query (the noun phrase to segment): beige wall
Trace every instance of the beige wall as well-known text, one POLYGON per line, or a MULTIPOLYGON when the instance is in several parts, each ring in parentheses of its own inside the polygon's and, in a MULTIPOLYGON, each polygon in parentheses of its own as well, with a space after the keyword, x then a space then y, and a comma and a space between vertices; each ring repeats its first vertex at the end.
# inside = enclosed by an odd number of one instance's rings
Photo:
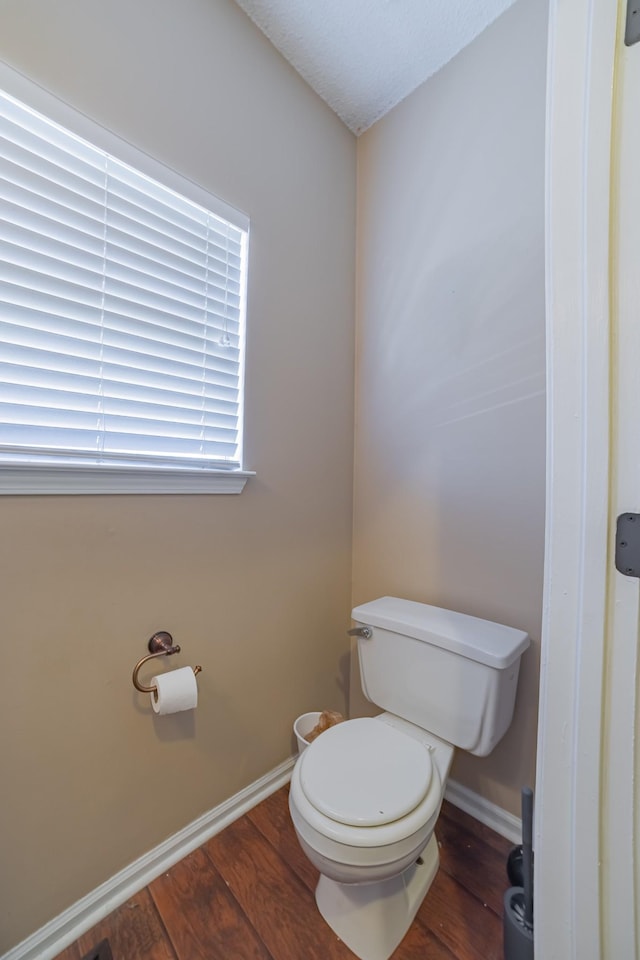
POLYGON ((356 140, 281 58, 231 0, 57 0, 14 0, 3 3, 0 57, 120 135, 243 210, 251 216, 246 425, 247 466, 258 471, 241 496, 0 498, 3 669, 1 674, 2 870, 0 954, 168 836, 274 767, 292 753, 291 722, 300 712, 325 706, 345 710, 349 653, 344 634, 350 609, 356 140), (183 648, 177 665, 203 664, 197 712, 157 719, 129 677, 153 630, 169 629, 183 648))
MULTIPOLYGON (((458 754, 451 776, 501 806, 518 813, 520 787, 534 777, 544 533, 544 149, 546 8, 539 0, 521 0, 461 54, 359 140, 356 416, 353 599, 356 604, 386 594, 430 602, 530 631, 534 645, 524 658, 514 723, 507 735, 487 760, 458 754)), ((352 714, 370 712, 353 671, 352 714)))

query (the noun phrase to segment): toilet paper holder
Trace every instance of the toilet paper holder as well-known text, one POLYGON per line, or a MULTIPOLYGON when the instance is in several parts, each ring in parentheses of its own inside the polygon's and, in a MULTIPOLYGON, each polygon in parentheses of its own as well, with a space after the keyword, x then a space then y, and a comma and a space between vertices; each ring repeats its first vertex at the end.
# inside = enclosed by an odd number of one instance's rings
MULTIPOLYGON (((153 659, 162 656, 169 656, 181 651, 180 645, 173 643, 172 635, 166 631, 158 631, 149 639, 148 644, 149 654, 141 658, 136 664, 133 670, 132 679, 134 686, 139 692, 153 694, 157 700, 157 689, 154 685, 148 686, 141 683, 138 678, 139 671, 144 664, 153 659)), ((199 664, 192 668, 195 676, 203 670, 199 664)))

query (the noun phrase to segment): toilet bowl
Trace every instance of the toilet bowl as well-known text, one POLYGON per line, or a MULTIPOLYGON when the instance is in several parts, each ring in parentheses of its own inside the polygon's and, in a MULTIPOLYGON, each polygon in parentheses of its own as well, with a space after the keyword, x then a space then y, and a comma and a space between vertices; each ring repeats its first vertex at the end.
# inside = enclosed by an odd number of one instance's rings
POLYGON ((349 720, 330 729, 311 744, 297 762, 293 772, 289 797, 290 814, 302 849, 321 875, 315 898, 323 918, 354 953, 365 960, 386 960, 404 937, 439 867, 437 847, 433 833, 453 755, 453 747, 403 719, 384 713, 378 717, 349 720))
POLYGON ((311 745, 300 758, 293 771, 289 797, 291 817, 302 845, 309 858, 324 875, 343 883, 367 882, 393 876, 415 861, 429 840, 440 809, 444 789, 442 775, 448 772, 454 749, 410 724, 384 714, 377 718, 362 718, 344 722, 328 730, 311 745))
POLYGON ((521 655, 530 643, 526 632, 420 603, 386 597, 354 608, 360 667, 363 693, 385 711, 377 717, 348 720, 325 731, 304 750, 294 767, 289 797, 290 814, 302 849, 321 874, 315 894, 319 912, 334 931, 360 960, 387 960, 404 937, 437 872, 439 862, 435 828, 455 747, 485 757, 507 730, 512 718, 521 655))

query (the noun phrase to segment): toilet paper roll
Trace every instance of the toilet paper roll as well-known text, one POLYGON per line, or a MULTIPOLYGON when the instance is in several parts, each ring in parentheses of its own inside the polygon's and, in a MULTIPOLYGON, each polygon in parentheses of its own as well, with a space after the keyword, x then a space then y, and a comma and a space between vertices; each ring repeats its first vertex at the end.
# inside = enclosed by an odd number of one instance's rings
POLYGON ((197 706, 198 693, 196 677, 191 667, 186 667, 153 677, 151 683, 157 687, 157 699, 152 692, 150 696, 153 709, 156 713, 161 715, 170 714, 186 710, 193 709, 197 706))

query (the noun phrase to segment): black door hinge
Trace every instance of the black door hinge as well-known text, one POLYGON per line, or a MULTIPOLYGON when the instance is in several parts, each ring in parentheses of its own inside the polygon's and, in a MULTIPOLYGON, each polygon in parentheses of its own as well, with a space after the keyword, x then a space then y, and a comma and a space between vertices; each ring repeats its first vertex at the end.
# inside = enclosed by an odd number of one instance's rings
POLYGON ((625 37, 625 45, 630 46, 634 44, 640 40, 640 0, 628 0, 627 9, 625 37))
POLYGON ((617 518, 616 535, 615 564, 618 571, 626 576, 635 577, 640 577, 640 513, 624 513, 617 518))

